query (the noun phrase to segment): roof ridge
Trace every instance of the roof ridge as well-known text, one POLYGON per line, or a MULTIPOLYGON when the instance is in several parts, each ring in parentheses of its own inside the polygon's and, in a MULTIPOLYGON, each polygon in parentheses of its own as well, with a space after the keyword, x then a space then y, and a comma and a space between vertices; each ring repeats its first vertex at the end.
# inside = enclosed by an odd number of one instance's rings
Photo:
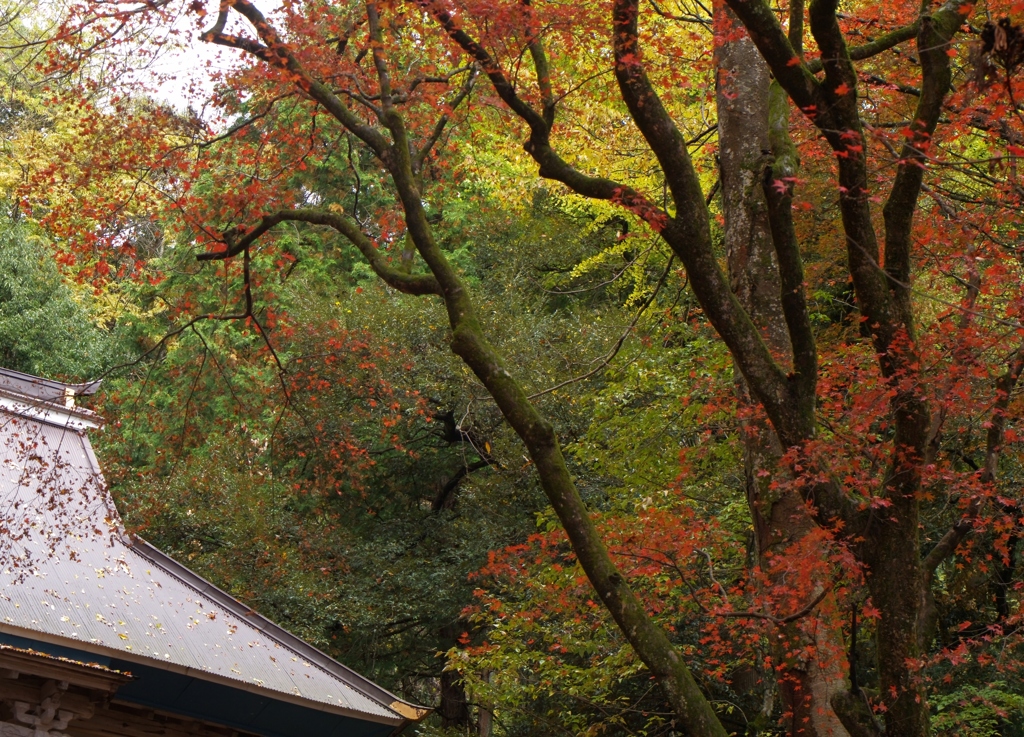
POLYGON ((96 393, 103 381, 97 380, 75 384, 45 378, 8 368, 0 367, 0 379, 5 378, 27 383, 34 388, 45 388, 59 391, 60 396, 64 396, 65 390, 71 390, 76 395, 90 395, 96 393))
POLYGON ((99 414, 85 407, 63 404, 49 398, 33 396, 4 385, 0 381, 0 406, 11 414, 38 421, 53 426, 65 428, 77 431, 92 427, 101 427, 104 423, 104 418, 99 414))

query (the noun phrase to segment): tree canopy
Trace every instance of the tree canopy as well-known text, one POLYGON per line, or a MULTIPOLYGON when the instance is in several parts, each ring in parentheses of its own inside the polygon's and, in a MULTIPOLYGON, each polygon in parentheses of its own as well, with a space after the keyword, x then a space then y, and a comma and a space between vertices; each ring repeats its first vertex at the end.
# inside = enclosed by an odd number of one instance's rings
POLYGON ((15 368, 67 375, 110 373, 104 411, 115 420, 102 445, 129 524, 249 602, 407 697, 437 706, 423 734, 575 734, 1010 735, 1024 730, 1020 627, 1022 287, 1018 158, 1024 156, 1024 34, 1019 3, 758 0, 546 3, 535 0, 326 0, 265 6, 245 0, 68 0, 49 20, 7 11, 6 189, 11 218, 0 248, 0 355, 15 368), (157 97, 170 72, 160 61, 184 43, 218 50, 182 107, 157 97))

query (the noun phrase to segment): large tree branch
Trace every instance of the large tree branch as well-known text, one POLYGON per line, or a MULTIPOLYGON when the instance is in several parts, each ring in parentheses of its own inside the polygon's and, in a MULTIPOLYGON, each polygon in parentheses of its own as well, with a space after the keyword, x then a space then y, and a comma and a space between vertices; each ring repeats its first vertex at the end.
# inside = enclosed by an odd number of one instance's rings
POLYGON ((776 80, 769 86, 768 115, 768 137, 773 160, 771 165, 766 171, 763 186, 768 207, 768 218, 780 276, 781 303, 793 353, 794 369, 793 380, 798 387, 797 396, 807 407, 803 410, 814 414, 817 380, 817 350, 807 305, 802 258, 795 230, 792 209, 793 182, 798 170, 799 162, 796 148, 789 134, 790 110, 786 94, 776 80))
POLYGON ((847 249, 847 257, 861 315, 869 329, 881 372, 893 390, 890 406, 894 427, 889 466, 881 489, 889 505, 884 518, 874 520, 860 553, 869 570, 868 584, 881 616, 875 640, 879 656, 879 684, 883 693, 899 693, 897 699, 887 700, 886 727, 893 734, 924 735, 927 718, 920 686, 914 683, 907 664, 919 655, 921 638, 920 615, 927 599, 922 578, 918 535, 920 508, 919 495, 930 420, 929 409, 918 384, 919 360, 912 332, 911 314, 901 311, 884 273, 879 268, 879 245, 872 218, 866 154, 867 148, 856 89, 857 76, 837 19, 837 0, 812 0, 810 11, 811 30, 822 54, 825 76, 823 95, 830 107, 835 129, 821 129, 837 157, 840 190, 839 197, 847 249))
POLYGON ((788 28, 787 37, 796 55, 802 59, 803 55, 804 18, 805 4, 804 0, 791 0, 789 9, 788 28))
POLYGON ((896 373, 899 361, 889 350, 899 331, 891 313, 888 286, 879 270, 880 254, 870 208, 865 144, 856 95, 857 77, 838 23, 836 0, 812 0, 809 14, 812 33, 821 51, 826 80, 820 84, 806 65, 802 63, 765 0, 727 0, 728 4, 742 21, 780 84, 794 102, 818 127, 836 154, 839 168, 839 200, 846 241, 848 262, 862 316, 867 322, 877 352, 881 357, 883 372, 888 378, 896 373))
POLYGON ((882 488, 889 505, 883 518, 873 519, 859 552, 869 569, 868 583, 882 616, 877 632, 880 686, 886 694, 897 693, 899 698, 887 702, 886 725, 893 734, 924 735, 927 719, 920 687, 914 683, 907 664, 919 655, 919 615, 925 602, 918 537, 920 483, 930 416, 918 384, 919 362, 909 323, 896 305, 886 277, 880 266, 880 250, 871 211, 866 144, 857 96, 857 75, 837 18, 838 0, 812 0, 809 9, 810 30, 821 52, 824 80, 819 84, 797 55, 765 0, 726 0, 744 23, 783 88, 823 134, 837 157, 839 199, 848 263, 861 315, 870 333, 881 372, 894 392, 889 404, 894 420, 891 460, 882 488))
POLYGON ((557 100, 553 93, 553 88, 551 82, 550 67, 542 38, 536 28, 530 0, 521 0, 528 20, 530 24, 528 45, 535 71, 542 104, 542 116, 549 129, 553 126, 555 119, 557 100))
MULTIPOLYGON (((861 127, 857 102, 857 75, 838 21, 838 0, 811 0, 809 11, 811 32, 819 47, 825 79, 821 88, 830 118, 834 116, 833 130, 822 130, 828 139, 834 151, 849 150, 851 145, 863 144, 862 136, 855 141, 852 134, 859 134, 861 127)), ((860 150, 860 156, 848 156, 847 158, 864 159, 864 151, 860 150)))
MULTIPOLYGON (((839 197, 849 268, 854 284, 859 309, 873 340, 883 375, 888 378, 895 376, 901 367, 914 362, 905 345, 899 350, 892 350, 903 326, 893 312, 888 283, 880 269, 880 250, 871 212, 864 132, 857 101, 857 76, 838 22, 837 12, 838 0, 812 0, 809 13, 812 33, 820 49, 824 63, 825 80, 822 86, 822 97, 828 107, 828 114, 815 117, 815 122, 836 154, 839 172, 839 197)), ((897 408, 914 404, 901 398, 897 408)), ((912 412, 917 417, 919 407, 912 412)))
POLYGON ((871 331, 885 376, 893 376, 898 368, 889 350, 899 330, 891 313, 888 287, 879 271, 880 253, 870 210, 865 143, 857 105, 855 71, 838 23, 835 0, 814 0, 810 7, 811 30, 821 51, 825 80, 820 84, 807 64, 802 63, 766 0, 727 0, 728 4, 742 21, 780 84, 797 106, 814 122, 836 153, 839 169, 840 208, 846 237, 848 262, 861 312, 871 331))
POLYGON ((901 321, 912 336, 914 330, 910 292, 911 228, 922 186, 924 170, 930 145, 951 81, 950 60, 946 52, 950 41, 962 22, 959 7, 963 0, 953 0, 936 13, 921 19, 917 42, 922 71, 921 92, 908 137, 903 146, 896 176, 883 212, 885 223, 885 269, 901 321))
POLYGON ((347 107, 327 86, 311 77, 298 61, 288 46, 259 10, 247 0, 231 0, 224 3, 215 25, 201 36, 203 40, 244 50, 277 68, 286 70, 296 76, 298 87, 328 110, 334 117, 372 149, 378 157, 384 158, 389 143, 380 132, 367 124, 347 107), (225 35, 223 29, 229 8, 233 8, 250 22, 260 37, 262 44, 242 37, 225 35))
POLYGON ((386 59, 384 55, 384 40, 377 6, 375 2, 367 2, 366 7, 367 17, 371 43, 371 53, 378 80, 380 91, 380 96, 383 112, 385 116, 393 110, 392 85, 386 59))
POLYGON ((686 222, 686 227, 696 234, 708 230, 709 217, 699 179, 690 159, 685 140, 651 83, 645 71, 638 35, 639 0, 617 0, 614 4, 613 29, 613 45, 615 61, 615 73, 623 99, 633 119, 650 148, 657 158, 677 209, 676 218, 686 222))
MULTIPOLYGON (((920 26, 920 18, 913 23, 901 27, 883 35, 870 42, 849 48, 849 56, 851 60, 858 61, 870 58, 894 47, 917 36, 920 26)), ((823 62, 821 58, 807 62, 808 69, 814 74, 823 70, 823 62)))
POLYGON ((488 52, 456 23, 451 13, 437 0, 418 0, 418 4, 435 19, 450 38, 480 64, 484 72, 489 78, 495 90, 504 103, 510 107, 514 113, 526 122, 534 135, 547 137, 550 127, 542 115, 518 96, 513 85, 504 73, 500 66, 488 52))
POLYGON ((281 210, 263 217, 255 227, 243 234, 230 231, 224 234, 225 250, 202 253, 197 256, 199 261, 221 260, 233 257, 245 251, 267 232, 282 222, 302 222, 330 227, 345 236, 361 253, 373 270, 386 284, 399 291, 415 295, 440 294, 440 287, 432 275, 410 275, 390 266, 370 238, 366 236, 354 221, 341 214, 319 209, 281 210))
POLYGON ((661 234, 685 264, 693 289, 712 323, 730 349, 755 396, 762 402, 785 446, 796 444, 812 437, 814 424, 813 413, 795 412, 785 370, 776 362, 757 328, 734 294, 715 257, 710 238, 709 215, 697 175, 687 150, 686 143, 647 76, 638 37, 639 0, 616 0, 613 13, 613 43, 616 76, 622 96, 632 117, 660 164, 676 207, 676 214, 662 230, 661 234))

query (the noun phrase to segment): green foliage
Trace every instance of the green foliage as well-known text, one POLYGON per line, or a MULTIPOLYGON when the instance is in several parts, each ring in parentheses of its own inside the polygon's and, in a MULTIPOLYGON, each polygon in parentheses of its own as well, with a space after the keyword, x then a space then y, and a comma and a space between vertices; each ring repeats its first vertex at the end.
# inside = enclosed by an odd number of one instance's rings
MULTIPOLYGON (((447 348, 447 321, 438 304, 393 293, 366 272, 350 245, 310 227, 282 229, 254 255, 256 315, 275 350, 272 355, 252 321, 201 320, 163 344, 160 338, 197 316, 237 312, 243 286, 237 265, 195 267, 186 234, 147 262, 147 281, 119 282, 140 347, 153 349, 144 362, 111 386, 106 414, 117 420, 103 438, 100 451, 128 525, 246 602, 361 671, 413 699, 436 704, 436 680, 447 661, 441 656, 480 627, 462 612, 475 601, 468 575, 486 563, 489 551, 520 543, 550 514, 517 440, 447 348)), ((471 187, 447 199, 437 227, 445 245, 473 286, 495 343, 543 389, 591 372, 540 399, 563 433, 580 439, 571 457, 585 496, 596 508, 625 509, 641 504, 653 472, 661 489, 671 484, 678 468, 656 456, 681 439, 664 431, 665 416, 678 410, 680 397, 728 365, 685 317, 691 299, 660 253, 640 238, 621 239, 622 223, 539 192, 522 211, 499 208, 471 187), (687 380, 672 378, 677 367, 695 359, 707 365, 687 380), (622 463, 641 449, 648 451, 631 470, 622 463)), ((639 664, 606 622, 600 638, 578 633, 600 656, 578 674, 575 698, 589 699, 594 682, 622 707, 640 695, 660 711, 639 664)), ((512 695, 509 678, 519 667, 511 660, 495 678, 493 699, 512 695)), ((585 706, 564 714, 574 730, 593 710, 585 706)), ((545 698, 556 712, 565 707, 563 691, 545 698)))
POLYGON ((937 737, 953 737, 959 735, 967 737, 1016 737, 1024 733, 1024 696, 1019 689, 1010 689, 1004 681, 996 681, 983 685, 965 684, 953 691, 935 696, 931 700, 935 714, 932 723, 937 737))
POLYGON ((5 220, 0 225, 0 365, 34 375, 75 380, 93 379, 125 358, 125 347, 115 326, 97 325, 95 305, 91 305, 88 293, 73 291, 62 279, 49 244, 27 226, 5 220))

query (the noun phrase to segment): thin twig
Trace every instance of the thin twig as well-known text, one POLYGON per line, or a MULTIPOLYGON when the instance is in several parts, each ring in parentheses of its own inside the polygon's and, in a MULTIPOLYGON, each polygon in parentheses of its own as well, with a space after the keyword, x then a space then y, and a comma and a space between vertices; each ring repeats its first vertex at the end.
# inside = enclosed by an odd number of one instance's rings
POLYGON ((802 618, 810 614, 826 597, 830 591, 831 587, 824 589, 818 596, 802 609, 794 613, 781 618, 776 617, 772 615, 760 612, 747 611, 743 612, 723 612, 717 613, 717 616, 728 618, 752 618, 763 619, 771 622, 777 626, 782 626, 802 618))
POLYGON ((616 342, 612 349, 602 360, 600 364, 590 371, 580 376, 568 379, 554 386, 528 396, 528 399, 533 399, 555 391, 568 385, 582 381, 592 377, 604 369, 615 357, 643 314, 653 302, 667 278, 674 261, 674 253, 669 259, 666 267, 651 295, 638 311, 630 324, 616 342))

